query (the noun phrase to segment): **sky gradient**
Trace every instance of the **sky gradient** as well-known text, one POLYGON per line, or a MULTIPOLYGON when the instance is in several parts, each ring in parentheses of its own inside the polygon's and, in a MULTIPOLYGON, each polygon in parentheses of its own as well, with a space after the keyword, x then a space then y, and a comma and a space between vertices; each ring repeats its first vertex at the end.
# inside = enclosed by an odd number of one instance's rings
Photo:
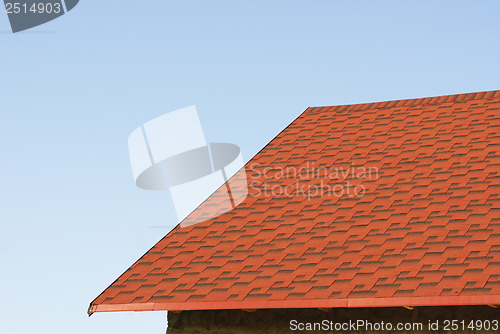
POLYGON ((496 1, 210 1, 112 1, 82 0, 71 12, 53 21, 25 32, 12 34, 5 12, 0 13, 0 333, 164 333, 166 312, 120 313, 95 314, 89 319, 85 313, 90 302, 177 223, 174 209, 167 192, 144 191, 134 185, 127 149, 127 137, 138 126, 167 112, 195 104, 208 142, 228 142, 240 145, 246 162, 309 106, 349 104, 500 89, 500 3, 496 1))

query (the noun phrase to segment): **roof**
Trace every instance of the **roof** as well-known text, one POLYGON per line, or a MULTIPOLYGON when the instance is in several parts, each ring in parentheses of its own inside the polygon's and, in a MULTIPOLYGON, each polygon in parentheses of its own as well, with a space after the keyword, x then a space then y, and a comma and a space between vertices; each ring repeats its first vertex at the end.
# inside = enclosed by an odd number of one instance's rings
MULTIPOLYGON (((249 195, 238 207, 213 219, 194 225, 172 230, 91 303, 88 313, 108 311, 185 310, 277 308, 305 308, 500 304, 500 91, 485 92, 365 104, 309 108, 245 165, 249 195)), ((217 191, 186 219, 187 223, 220 204, 217 191)))

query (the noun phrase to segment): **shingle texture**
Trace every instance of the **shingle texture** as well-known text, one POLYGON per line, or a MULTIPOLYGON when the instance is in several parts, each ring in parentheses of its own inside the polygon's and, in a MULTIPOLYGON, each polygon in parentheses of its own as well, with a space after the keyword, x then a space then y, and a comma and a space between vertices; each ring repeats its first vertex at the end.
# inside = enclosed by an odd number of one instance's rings
MULTIPOLYGON (((486 92, 366 104, 309 108, 246 164, 249 195, 237 208, 214 219, 171 231, 91 303, 89 312, 131 310, 247 309, 270 308, 500 304, 500 91, 486 92)), ((220 204, 217 192, 186 219, 187 223, 220 204)))

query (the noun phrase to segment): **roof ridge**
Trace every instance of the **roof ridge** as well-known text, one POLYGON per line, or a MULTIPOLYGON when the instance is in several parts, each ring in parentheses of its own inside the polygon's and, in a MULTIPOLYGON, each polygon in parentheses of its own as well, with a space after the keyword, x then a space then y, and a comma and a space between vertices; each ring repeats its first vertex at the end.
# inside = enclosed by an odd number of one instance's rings
POLYGON ((398 107, 406 107, 416 105, 431 105, 452 102, 460 102, 483 99, 500 98, 500 90, 494 90, 490 91, 485 91, 447 95, 442 95, 438 96, 417 98, 392 100, 377 102, 369 102, 357 104, 350 104, 330 106, 322 106, 310 107, 311 110, 316 111, 317 109, 330 108, 331 111, 335 111, 358 110, 358 111, 370 109, 398 107))

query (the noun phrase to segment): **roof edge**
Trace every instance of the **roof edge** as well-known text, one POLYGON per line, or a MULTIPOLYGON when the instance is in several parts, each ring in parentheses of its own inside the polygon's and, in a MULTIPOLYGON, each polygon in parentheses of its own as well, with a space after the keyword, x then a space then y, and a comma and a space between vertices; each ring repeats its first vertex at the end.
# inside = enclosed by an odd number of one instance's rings
POLYGON ((343 111, 358 110, 356 111, 371 109, 398 107, 406 107, 416 105, 430 105, 454 102, 462 102, 481 99, 485 99, 500 98, 500 90, 495 90, 491 91, 486 91, 439 96, 418 98, 385 101, 379 102, 372 102, 357 104, 351 104, 331 106, 321 106, 311 107, 313 110, 321 108, 331 108, 332 111, 343 111))
POLYGON ((89 316, 97 312, 140 311, 172 311, 205 310, 240 309, 267 309, 290 308, 342 308, 373 307, 438 306, 479 305, 500 305, 500 295, 492 295, 474 296, 439 296, 417 297, 402 297, 368 298, 328 299, 292 300, 274 300, 236 301, 202 302, 166 303, 139 303, 117 304, 108 304, 90 305, 88 312, 89 316))

